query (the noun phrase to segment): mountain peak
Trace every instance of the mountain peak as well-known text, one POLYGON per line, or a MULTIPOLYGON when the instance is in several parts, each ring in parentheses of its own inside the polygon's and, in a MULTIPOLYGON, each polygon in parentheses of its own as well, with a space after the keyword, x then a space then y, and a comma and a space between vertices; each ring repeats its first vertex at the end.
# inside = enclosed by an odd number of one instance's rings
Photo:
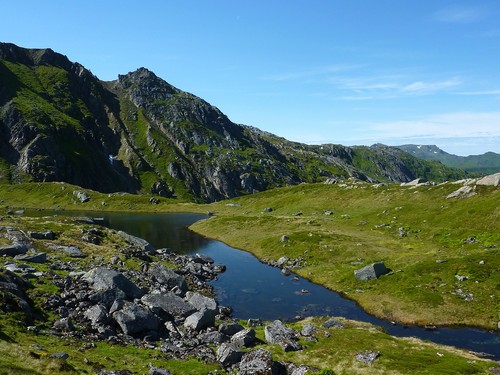
POLYGON ((11 43, 6 43, 0 42, 0 59, 23 64, 30 66, 51 65, 63 67, 67 67, 73 65, 66 56, 55 52, 51 48, 31 49, 23 48, 11 43))

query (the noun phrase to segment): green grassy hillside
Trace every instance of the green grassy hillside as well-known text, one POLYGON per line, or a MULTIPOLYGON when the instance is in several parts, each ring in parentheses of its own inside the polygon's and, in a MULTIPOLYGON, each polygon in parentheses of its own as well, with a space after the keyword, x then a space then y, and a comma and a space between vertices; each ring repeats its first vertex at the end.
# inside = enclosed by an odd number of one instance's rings
POLYGON ((358 301, 367 311, 382 318, 407 324, 468 325, 496 329, 500 307, 500 189, 492 187, 477 186, 475 196, 465 199, 446 199, 447 195, 460 187, 449 183, 443 185, 412 188, 393 185, 378 187, 368 184, 317 185, 303 185, 279 189, 229 201, 232 205, 222 202, 210 206, 216 217, 194 224, 192 228, 201 233, 254 253, 260 258, 275 260, 284 255, 292 259, 302 257, 306 264, 295 272, 358 301), (360 281, 355 279, 353 271, 375 261, 383 261, 393 272, 376 280, 360 281), (289 238, 285 243, 279 240, 284 234, 289 238), (467 280, 459 281, 457 276, 465 276, 467 280), (267 207, 272 208, 272 212, 262 212, 267 207))

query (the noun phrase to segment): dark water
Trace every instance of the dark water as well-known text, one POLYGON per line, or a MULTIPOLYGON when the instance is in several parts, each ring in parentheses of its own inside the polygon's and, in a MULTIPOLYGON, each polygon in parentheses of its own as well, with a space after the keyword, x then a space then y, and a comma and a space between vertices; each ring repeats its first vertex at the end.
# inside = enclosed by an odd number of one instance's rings
MULTIPOLYGON (((250 253, 232 248, 220 242, 208 239, 191 231, 187 227, 191 224, 207 216, 198 214, 112 214, 106 213, 98 216, 103 217, 107 226, 114 229, 122 230, 145 239, 157 248, 170 248, 179 253, 190 254, 201 253, 212 257, 217 264, 225 264, 228 270, 219 276, 218 280, 212 282, 219 304, 233 307, 235 317, 243 319, 252 318, 292 320, 299 316, 303 317, 317 315, 341 316, 351 319, 368 322, 384 327, 389 334, 401 337, 412 336, 442 344, 451 345, 475 351, 491 354, 495 360, 500 360, 500 334, 472 328, 440 328, 434 331, 429 331, 419 327, 408 327, 397 325, 374 317, 368 314, 354 302, 296 275, 284 276, 279 269, 271 267, 262 263, 250 253)), ((76 215, 66 212, 62 215, 76 215)), ((93 213, 86 216, 97 216, 93 213)))

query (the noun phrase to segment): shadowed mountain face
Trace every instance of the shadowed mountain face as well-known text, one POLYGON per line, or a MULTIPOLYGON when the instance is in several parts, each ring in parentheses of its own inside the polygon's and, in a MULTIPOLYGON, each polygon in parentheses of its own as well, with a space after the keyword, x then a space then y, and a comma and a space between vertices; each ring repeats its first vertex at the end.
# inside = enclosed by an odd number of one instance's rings
POLYGON ((175 88, 145 68, 118 77, 114 82, 103 82, 82 66, 49 49, 24 49, 8 43, 0 43, 0 179, 13 183, 28 181, 63 181, 105 192, 121 191, 151 193, 197 201, 213 201, 285 185, 354 177, 369 181, 404 182, 420 177, 438 181, 465 177, 464 172, 446 167, 439 163, 419 160, 396 148, 384 147, 346 147, 339 145, 314 146, 291 142, 256 128, 234 124, 218 109, 198 97, 175 88))

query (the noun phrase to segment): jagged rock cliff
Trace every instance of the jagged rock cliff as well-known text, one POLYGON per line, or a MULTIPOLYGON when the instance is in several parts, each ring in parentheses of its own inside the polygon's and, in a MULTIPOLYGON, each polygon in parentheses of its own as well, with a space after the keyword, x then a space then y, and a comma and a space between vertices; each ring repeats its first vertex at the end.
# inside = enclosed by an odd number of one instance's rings
POLYGON ((193 200, 212 201, 290 184, 305 182, 318 182, 330 177, 343 178, 352 177, 372 181, 409 181, 417 177, 441 180, 464 177, 464 173, 436 163, 418 160, 403 152, 392 148, 345 147, 338 145, 313 146, 295 143, 251 127, 234 124, 218 109, 198 97, 175 88, 145 68, 120 76, 113 82, 102 82, 84 67, 49 49, 24 49, 8 43, 0 43, 0 178, 14 183, 25 181, 64 181, 105 192, 119 191, 144 192, 193 200))

